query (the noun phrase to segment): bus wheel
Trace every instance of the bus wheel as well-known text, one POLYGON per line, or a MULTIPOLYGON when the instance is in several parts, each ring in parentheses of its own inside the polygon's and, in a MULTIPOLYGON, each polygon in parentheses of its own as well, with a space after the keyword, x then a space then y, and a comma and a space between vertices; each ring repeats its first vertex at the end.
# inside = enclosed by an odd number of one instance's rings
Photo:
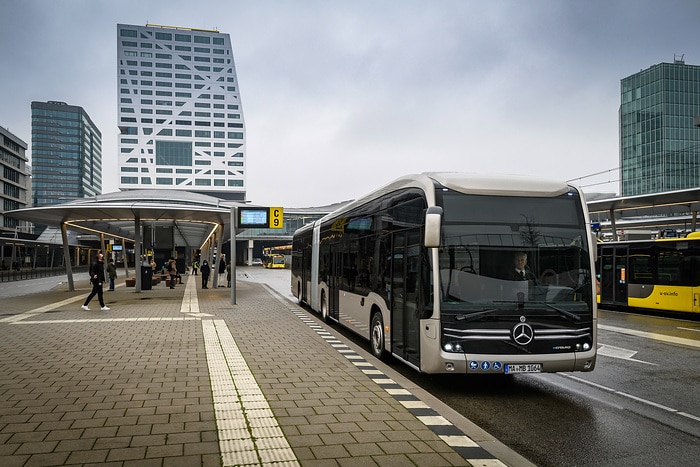
POLYGON ((326 298, 325 291, 322 291, 321 296, 321 313, 323 321, 327 323, 329 322, 329 313, 328 306, 326 298))
POLYGON ((375 312, 372 317, 370 331, 370 340, 371 352, 376 358, 381 359, 384 357, 384 327, 381 313, 375 312))

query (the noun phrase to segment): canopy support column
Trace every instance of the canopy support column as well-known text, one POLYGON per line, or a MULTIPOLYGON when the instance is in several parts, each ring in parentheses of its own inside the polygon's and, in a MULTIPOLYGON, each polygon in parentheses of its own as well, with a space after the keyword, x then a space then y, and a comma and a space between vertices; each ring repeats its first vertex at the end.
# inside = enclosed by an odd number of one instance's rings
POLYGON ((135 242, 134 248, 135 278, 135 292, 139 294, 142 290, 141 286, 142 288, 140 269, 142 265, 142 237, 140 216, 135 216, 134 220, 135 242))
POLYGON ((613 241, 618 241, 618 237, 616 229, 615 218, 615 211, 614 209, 610 209, 610 217, 612 233, 613 238, 612 236, 613 241))
POLYGON ((231 304, 236 306, 236 228, 237 210, 236 206, 231 207, 230 220, 230 232, 231 250, 229 259, 231 279, 231 304))
POLYGON ((223 243, 223 239, 224 225, 219 223, 219 227, 217 230, 216 240, 217 244, 216 246, 217 250, 217 258, 215 266, 213 273, 213 279, 212 286, 217 289, 218 285, 219 268, 222 260, 223 255, 222 251, 223 243))
POLYGON ((70 252, 67 233, 67 227, 65 222, 61 222, 60 227, 62 238, 64 255, 64 259, 69 290, 71 292, 75 291, 71 262, 70 252))
POLYGON ((129 279, 129 274, 128 261, 126 253, 125 243, 125 239, 122 237, 121 241, 122 247, 122 256, 124 261, 125 273, 125 277, 129 279))

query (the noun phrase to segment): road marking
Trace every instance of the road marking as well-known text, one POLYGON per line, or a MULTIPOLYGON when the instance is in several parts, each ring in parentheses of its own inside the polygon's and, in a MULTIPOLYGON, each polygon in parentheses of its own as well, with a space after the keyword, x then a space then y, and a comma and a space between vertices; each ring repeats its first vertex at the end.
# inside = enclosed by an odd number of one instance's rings
POLYGON ((32 321, 25 321, 27 320, 13 322, 9 323, 14 325, 37 324, 65 324, 88 323, 101 322, 99 323, 112 322, 142 322, 165 321, 182 321, 197 320, 197 317, 141 317, 119 318, 113 318, 104 317, 100 318, 68 319, 32 321))
POLYGON ((44 306, 2 319, 0 319, 0 322, 8 322, 13 323, 50 311, 54 310, 59 307, 79 301, 84 300, 85 296, 77 296, 44 306))
POLYGON ((671 343, 693 347, 700 348, 700 341, 696 340, 671 336, 655 333, 648 332, 613 326, 598 324, 599 329, 640 337, 671 343))
POLYGON ((646 405, 658 408, 680 416, 694 420, 700 421, 700 417, 684 412, 682 412, 676 409, 642 398, 602 385, 598 383, 594 383, 573 375, 565 373, 560 373, 561 375, 584 384, 595 387, 600 389, 646 405))
POLYGON ((610 345, 601 344, 598 348, 597 352, 599 356, 600 355, 641 363, 658 366, 657 364, 636 359, 631 358, 638 353, 635 351, 610 345))

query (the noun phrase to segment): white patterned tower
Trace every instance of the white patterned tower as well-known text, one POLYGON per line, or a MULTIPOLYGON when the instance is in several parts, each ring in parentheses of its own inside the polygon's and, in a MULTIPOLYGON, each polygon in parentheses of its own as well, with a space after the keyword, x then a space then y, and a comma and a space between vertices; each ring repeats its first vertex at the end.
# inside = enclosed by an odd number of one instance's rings
POLYGON ((231 200, 245 200, 246 193, 245 172, 245 128, 232 49, 229 35, 218 31, 153 25, 140 26, 117 24, 118 58, 119 186, 120 190, 155 188, 185 190, 231 200))

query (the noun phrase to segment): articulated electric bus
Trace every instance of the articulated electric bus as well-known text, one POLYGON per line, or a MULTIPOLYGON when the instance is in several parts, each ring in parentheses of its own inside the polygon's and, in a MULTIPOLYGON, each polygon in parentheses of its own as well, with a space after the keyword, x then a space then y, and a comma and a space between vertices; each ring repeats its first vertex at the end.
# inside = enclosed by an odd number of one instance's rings
POLYGON ((389 354, 424 373, 470 373, 503 374, 593 370, 596 362, 597 310, 594 276, 595 252, 586 205, 580 189, 566 183, 514 177, 488 177, 458 173, 427 173, 403 177, 296 231, 293 238, 291 288, 298 300, 320 313, 325 320, 337 322, 369 340, 372 353, 379 358, 389 354))

